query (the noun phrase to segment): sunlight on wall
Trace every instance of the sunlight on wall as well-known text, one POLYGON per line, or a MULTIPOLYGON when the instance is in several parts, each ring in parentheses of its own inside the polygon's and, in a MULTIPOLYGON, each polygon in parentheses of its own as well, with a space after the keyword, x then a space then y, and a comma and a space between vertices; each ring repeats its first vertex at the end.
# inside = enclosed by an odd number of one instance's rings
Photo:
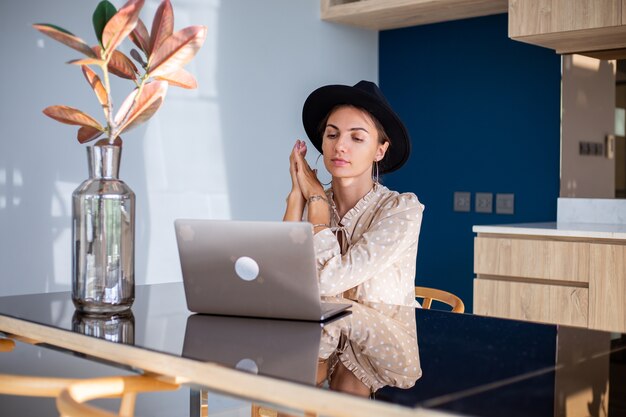
POLYGON ((7 176, 7 170, 3 168, 0 171, 0 209, 6 209, 8 205, 15 208, 19 206, 21 202, 21 193, 20 191, 23 187, 23 180, 21 171, 18 169, 11 170, 7 176))
POLYGON ((4 168, 0 168, 0 209, 5 209, 7 204, 6 191, 8 188, 6 184, 6 171, 4 168))
MULTIPOLYGON (((13 187, 19 189, 24 186, 23 185, 23 180, 21 171, 19 169, 15 169, 13 172, 13 176, 12 183, 13 187)), ((12 199, 12 204, 16 207, 20 205, 21 200, 18 192, 18 195, 14 195, 12 199)))
POLYGON ((71 281, 72 266, 71 261, 71 230, 72 218, 71 197, 74 190, 78 187, 79 183, 61 181, 57 180, 54 184, 54 190, 52 194, 50 216, 51 214, 51 230, 53 245, 53 257, 54 261, 52 274, 46 280, 46 292, 58 290, 58 288, 65 286, 71 281))

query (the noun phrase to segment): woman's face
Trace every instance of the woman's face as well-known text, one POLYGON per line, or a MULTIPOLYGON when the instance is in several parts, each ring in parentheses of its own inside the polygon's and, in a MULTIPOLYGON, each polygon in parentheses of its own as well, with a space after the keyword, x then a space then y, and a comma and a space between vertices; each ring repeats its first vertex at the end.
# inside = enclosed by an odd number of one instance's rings
POLYGON ((334 178, 345 178, 365 176, 371 177, 372 163, 382 159, 390 143, 380 144, 376 127, 370 115, 366 112, 351 106, 344 106, 337 109, 329 116, 324 133, 322 146, 325 167, 334 178))

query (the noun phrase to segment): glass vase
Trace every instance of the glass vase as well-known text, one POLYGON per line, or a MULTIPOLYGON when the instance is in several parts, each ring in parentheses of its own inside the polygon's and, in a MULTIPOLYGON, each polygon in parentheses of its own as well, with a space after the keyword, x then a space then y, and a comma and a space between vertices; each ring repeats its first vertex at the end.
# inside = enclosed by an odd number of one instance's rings
POLYGON ((99 314, 120 312, 130 309, 135 297, 134 272, 135 194, 125 183, 118 178, 121 153, 121 146, 105 145, 87 147, 89 177, 72 193, 72 254, 73 260, 72 299, 77 310, 82 312, 99 314))

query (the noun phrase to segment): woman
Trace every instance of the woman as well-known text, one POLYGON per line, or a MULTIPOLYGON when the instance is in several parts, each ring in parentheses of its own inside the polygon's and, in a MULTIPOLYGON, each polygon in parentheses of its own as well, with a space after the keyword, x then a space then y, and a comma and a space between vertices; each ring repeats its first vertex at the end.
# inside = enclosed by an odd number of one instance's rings
POLYGON ((378 184, 378 175, 397 170, 407 161, 410 151, 410 140, 406 128, 373 82, 361 81, 354 86, 330 85, 319 88, 309 95, 303 107, 303 121, 306 133, 312 143, 323 156, 324 164, 332 177, 331 186, 326 191, 305 159, 307 149, 305 142, 297 141, 290 155, 290 168, 292 188, 287 199, 284 221, 309 221, 314 227, 314 242, 321 295, 325 297, 347 298, 356 301, 380 302, 399 305, 415 306, 414 288, 415 266, 421 220, 424 207, 413 193, 400 194, 378 184))

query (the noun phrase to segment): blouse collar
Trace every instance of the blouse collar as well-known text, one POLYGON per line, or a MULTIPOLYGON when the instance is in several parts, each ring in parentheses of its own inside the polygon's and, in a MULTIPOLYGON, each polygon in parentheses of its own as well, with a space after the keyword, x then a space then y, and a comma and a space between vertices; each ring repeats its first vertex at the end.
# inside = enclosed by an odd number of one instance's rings
POLYGON ((340 220, 334 200, 332 187, 326 190, 326 193, 329 199, 333 216, 338 220, 337 224, 345 225, 357 214, 367 208, 370 204, 386 187, 376 182, 375 182, 371 190, 357 202, 353 208, 351 208, 340 220))

